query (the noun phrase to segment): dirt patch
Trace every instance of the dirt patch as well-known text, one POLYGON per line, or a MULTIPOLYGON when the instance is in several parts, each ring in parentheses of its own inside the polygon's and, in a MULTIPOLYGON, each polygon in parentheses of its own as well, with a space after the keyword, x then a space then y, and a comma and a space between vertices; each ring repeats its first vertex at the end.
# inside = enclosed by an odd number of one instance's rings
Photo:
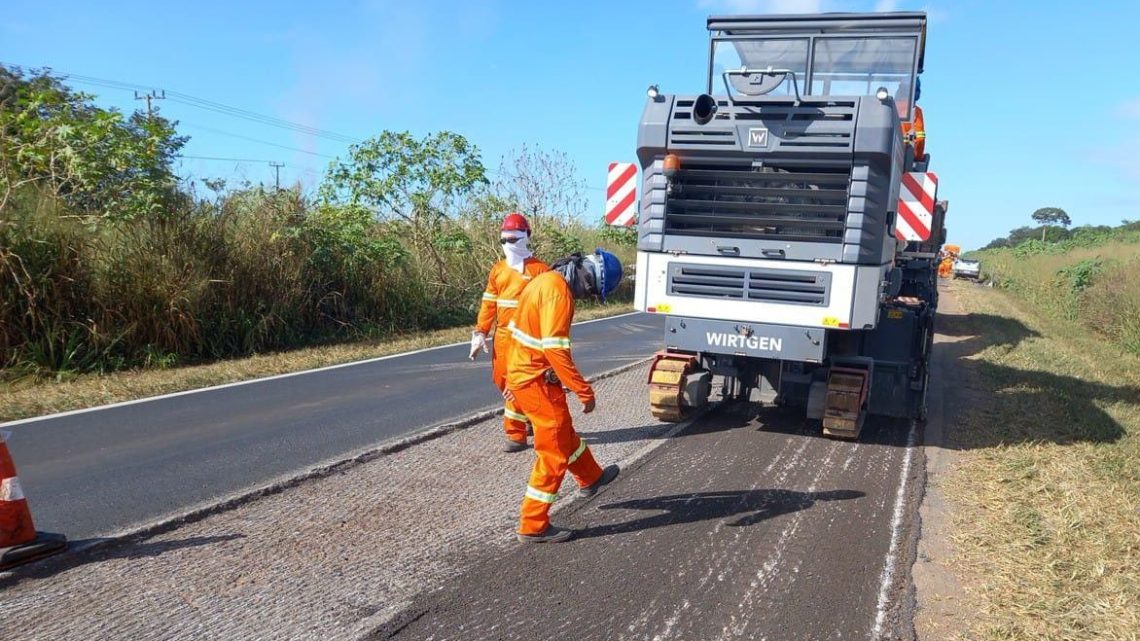
MULTIPOLYGON (((962 417, 964 408, 975 407, 986 400, 985 392, 969 382, 975 380, 968 363, 953 359, 948 348, 962 338, 939 333, 935 339, 935 348, 932 360, 932 386, 929 399, 929 419, 923 434, 923 448, 926 458, 925 492, 919 509, 920 533, 912 576, 914 581, 916 606, 914 621, 916 638, 920 640, 944 640, 958 637, 976 615, 978 605, 972 603, 953 569, 954 559, 952 509, 943 491, 943 479, 956 463, 958 453, 952 443, 954 427, 962 417)), ((941 295, 937 328, 949 317, 958 317, 964 313, 952 286, 945 288, 941 295)))

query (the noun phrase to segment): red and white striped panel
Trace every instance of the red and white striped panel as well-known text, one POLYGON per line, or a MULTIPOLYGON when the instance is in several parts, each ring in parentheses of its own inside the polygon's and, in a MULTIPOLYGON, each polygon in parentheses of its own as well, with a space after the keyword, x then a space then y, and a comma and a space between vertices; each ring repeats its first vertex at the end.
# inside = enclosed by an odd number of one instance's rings
POLYGON ((938 178, 933 172, 912 172, 903 174, 898 205, 898 214, 896 218, 896 236, 903 241, 925 241, 930 238, 932 222, 936 199, 938 178))
POLYGON ((607 184, 607 196, 605 214, 605 222, 610 225, 621 226, 631 226, 636 223, 636 183, 637 169, 633 163, 622 163, 614 162, 609 164, 609 168, 607 184))

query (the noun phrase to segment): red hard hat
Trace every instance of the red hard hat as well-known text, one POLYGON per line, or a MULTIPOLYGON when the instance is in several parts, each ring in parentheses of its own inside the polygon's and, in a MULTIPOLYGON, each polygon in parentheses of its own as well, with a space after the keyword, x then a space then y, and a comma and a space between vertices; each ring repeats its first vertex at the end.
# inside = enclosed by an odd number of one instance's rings
POLYGON ((504 219, 502 224, 501 231, 525 231, 529 237, 531 230, 528 221, 521 213, 514 212, 507 215, 504 219))

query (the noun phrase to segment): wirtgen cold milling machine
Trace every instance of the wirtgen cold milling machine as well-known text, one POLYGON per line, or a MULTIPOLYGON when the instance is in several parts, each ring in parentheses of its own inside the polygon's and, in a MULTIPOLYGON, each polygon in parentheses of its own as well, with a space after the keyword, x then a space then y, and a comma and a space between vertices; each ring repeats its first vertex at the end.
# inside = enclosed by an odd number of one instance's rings
POLYGON ((713 17, 707 21, 711 36, 706 94, 665 96, 652 85, 639 129, 638 154, 642 175, 635 302, 641 311, 666 315, 665 350, 658 354, 651 371, 650 399, 655 417, 674 422, 708 402, 713 376, 723 377, 722 394, 746 399, 755 388, 774 393, 779 404, 804 407, 829 436, 857 438, 866 414, 923 419, 937 294, 936 267, 946 204, 936 200, 937 177, 928 172, 929 155, 915 158, 915 147, 926 134, 915 124, 918 74, 922 73, 926 26, 924 13, 886 13, 713 17))

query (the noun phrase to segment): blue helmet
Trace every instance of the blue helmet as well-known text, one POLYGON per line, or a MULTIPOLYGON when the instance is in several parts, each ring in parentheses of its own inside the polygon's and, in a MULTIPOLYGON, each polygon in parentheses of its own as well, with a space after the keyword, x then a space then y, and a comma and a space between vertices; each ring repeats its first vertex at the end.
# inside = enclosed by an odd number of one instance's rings
POLYGON ((584 256, 580 253, 576 253, 555 262, 551 266, 552 270, 559 272, 566 280, 576 298, 597 296, 603 300, 620 285, 622 278, 622 268, 620 260, 613 254, 599 248, 592 254, 584 256))
POLYGON ((600 297, 603 300, 619 286, 622 279, 623 271, 621 263, 617 256, 598 247, 595 253, 586 257, 586 264, 590 265, 600 297))

